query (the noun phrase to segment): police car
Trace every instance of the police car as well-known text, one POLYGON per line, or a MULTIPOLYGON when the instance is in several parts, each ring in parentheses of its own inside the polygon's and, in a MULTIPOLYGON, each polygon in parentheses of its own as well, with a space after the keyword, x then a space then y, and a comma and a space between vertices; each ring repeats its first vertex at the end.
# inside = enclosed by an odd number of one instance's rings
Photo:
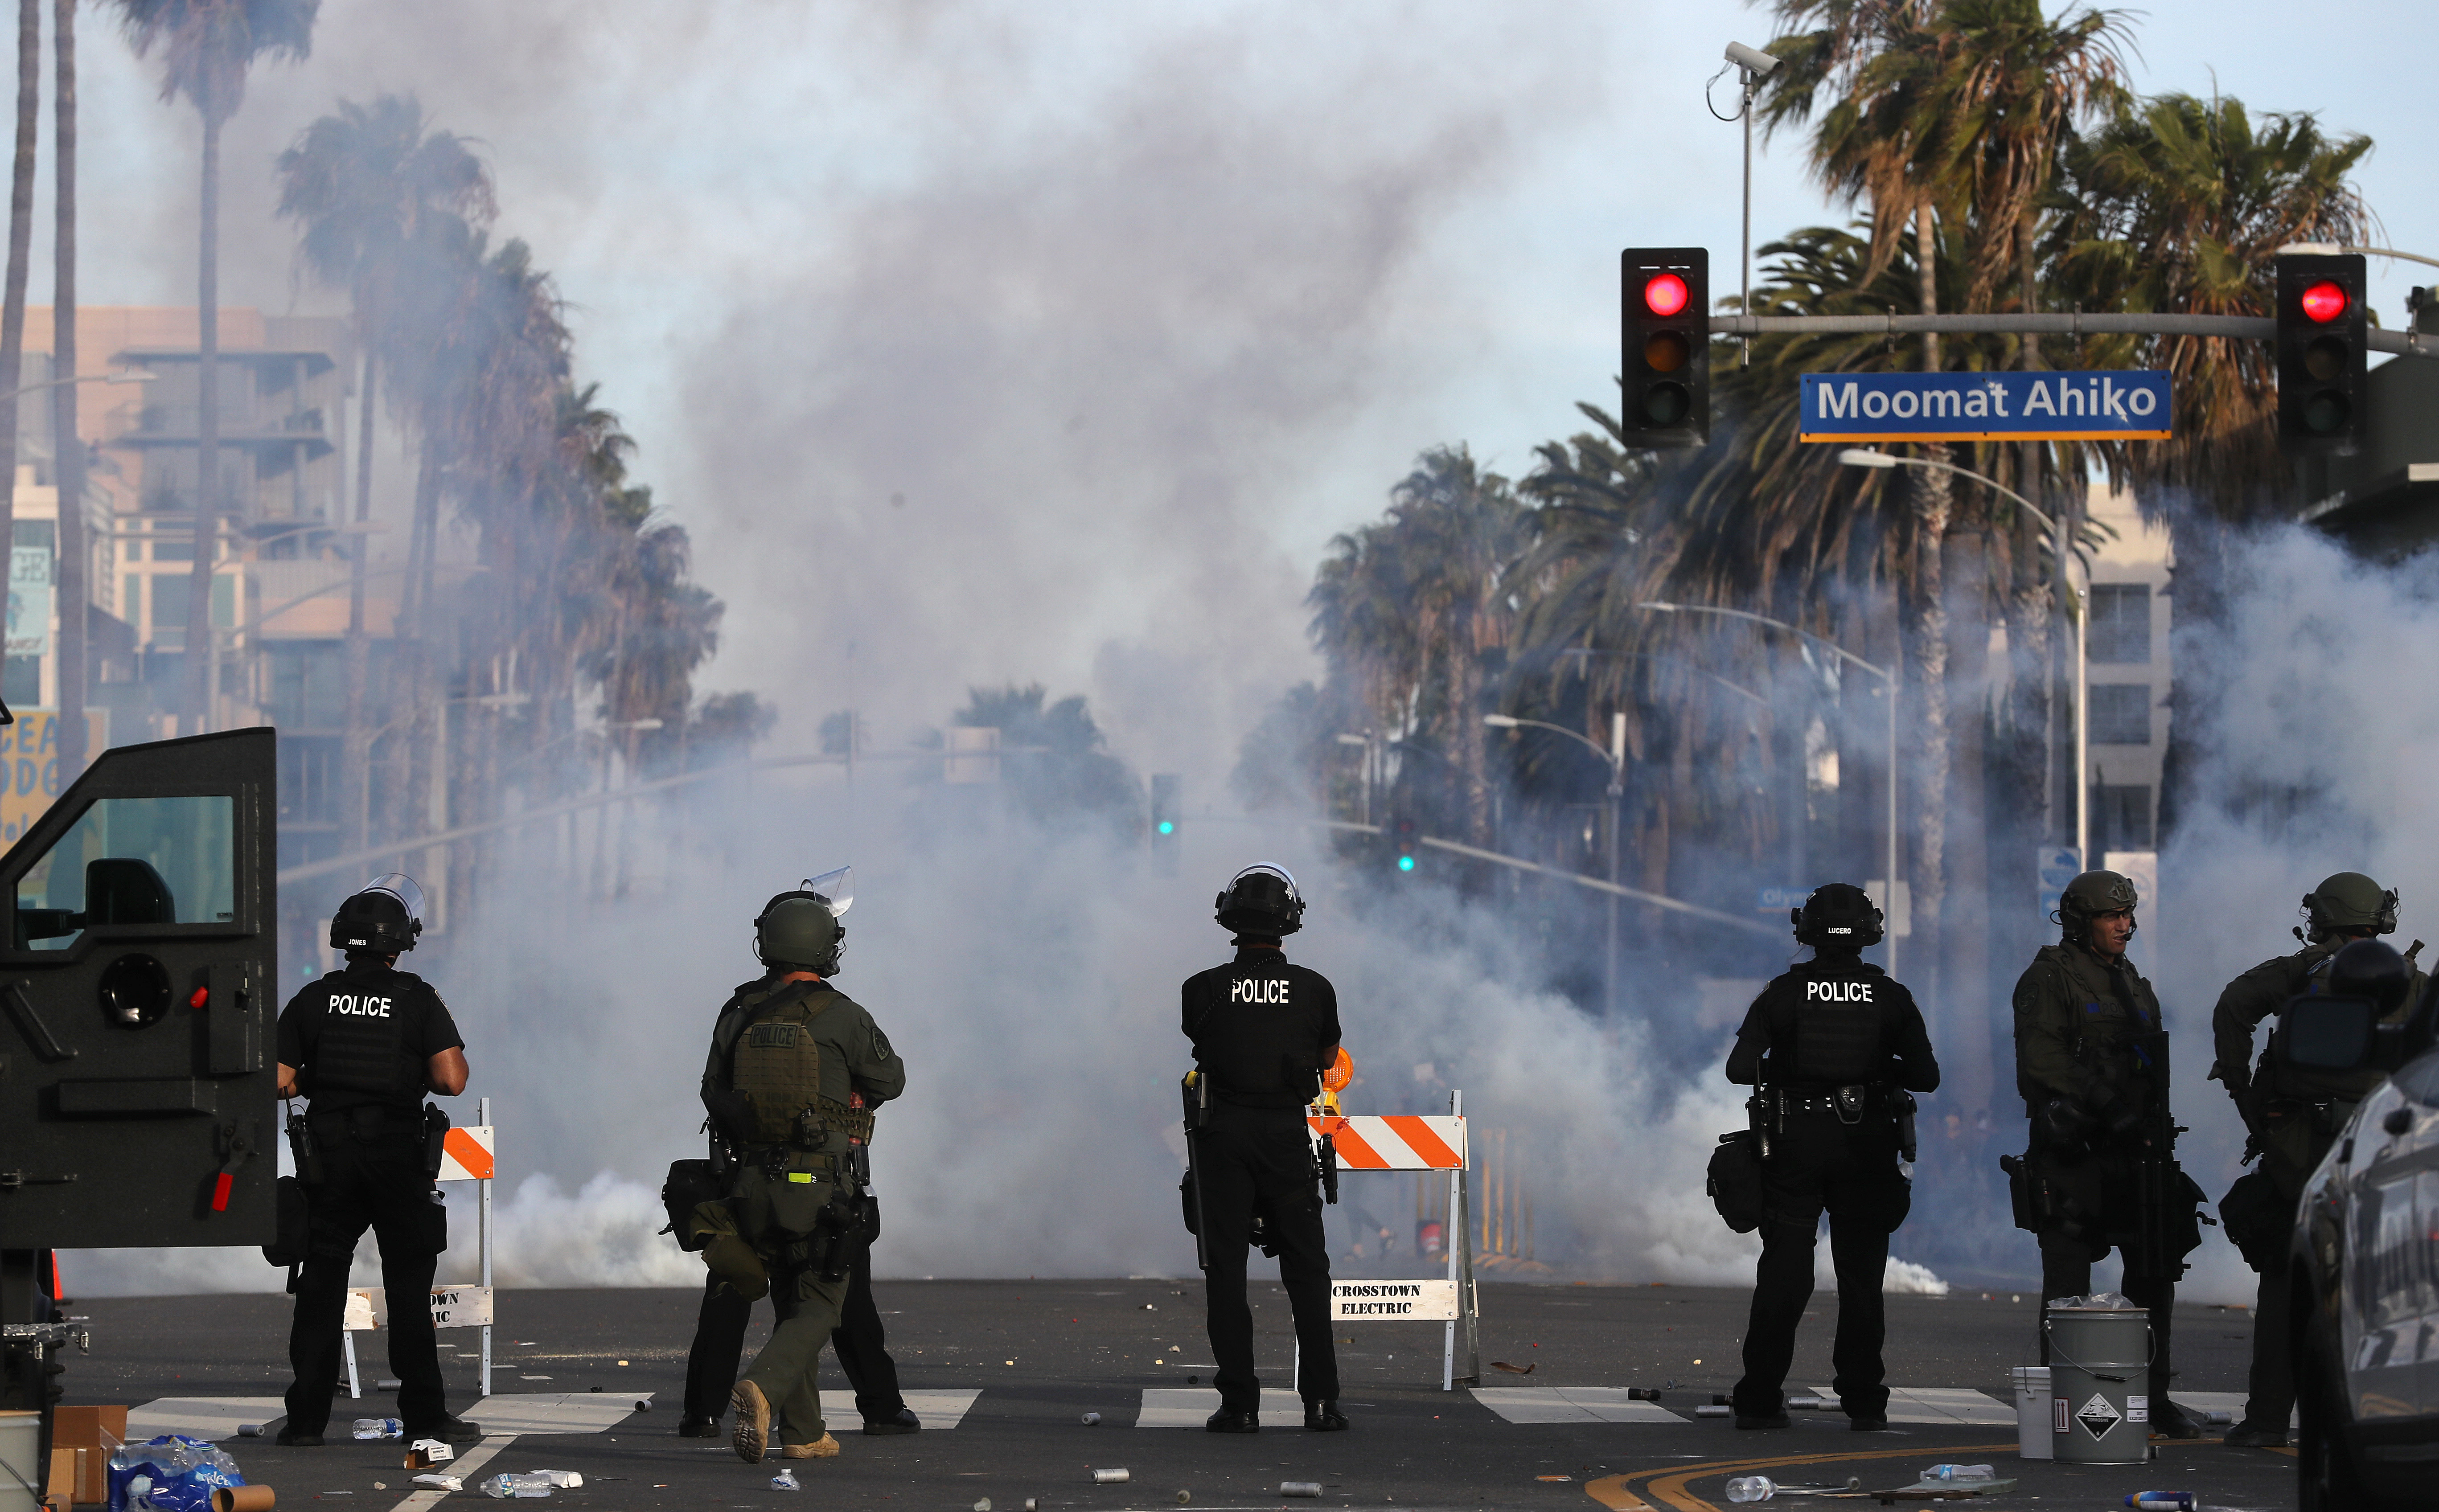
POLYGON ((2439 989, 2433 989, 2399 1032, 2377 1024, 2370 1003, 2349 999, 2316 999, 2288 1010, 2295 1058, 2331 1070, 2382 1064, 2399 1067, 2360 1103, 2305 1190, 2292 1240, 2293 1326, 2301 1429, 2299 1502, 2304 1512, 2372 1512, 2430 1504, 2439 1468, 2439 989))

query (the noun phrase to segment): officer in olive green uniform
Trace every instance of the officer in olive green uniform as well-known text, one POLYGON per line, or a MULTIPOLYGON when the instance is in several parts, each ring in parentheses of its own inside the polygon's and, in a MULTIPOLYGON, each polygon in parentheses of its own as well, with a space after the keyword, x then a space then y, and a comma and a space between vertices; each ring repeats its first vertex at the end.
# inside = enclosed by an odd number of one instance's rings
POLYGON ((2229 983, 2213 1012, 2216 1061, 2211 1076, 2226 1084, 2250 1134, 2245 1161, 2260 1160, 2260 1167, 2240 1178, 2220 1204, 2228 1234, 2259 1274, 2247 1411, 2226 1439, 2234 1447, 2283 1447, 2296 1395, 2289 1342, 2288 1241, 2303 1186, 2360 1099, 2386 1073, 2377 1067, 2338 1074, 2293 1066, 2285 1056, 2283 1035, 2273 1028, 2256 1072, 2250 1069, 2253 1033, 2263 1019, 2282 1014, 2292 998, 2323 993, 2373 997, 2393 1016, 2402 1016, 2419 997, 2422 978, 2412 963, 2421 945, 2401 956, 2376 939, 2395 930, 2397 895, 2362 873, 2332 874, 2302 900, 2309 930, 2297 930, 2304 949, 2262 963, 2229 983))
POLYGON ((756 921, 757 953, 769 969, 764 987, 719 1021, 703 1080, 703 1104, 744 1152, 731 1197, 698 1208, 697 1232, 711 1235, 705 1260, 752 1298, 766 1276, 779 1320, 772 1339, 735 1388, 733 1447, 750 1464, 774 1446, 785 1459, 828 1458, 841 1450, 823 1424, 816 1378, 819 1351, 838 1324, 866 1215, 856 1177, 872 1127, 872 1107, 903 1092, 905 1067, 866 1011, 826 981, 839 970, 845 887, 823 893, 810 884, 772 899, 756 921))
MULTIPOLYGON (((2200 1237, 2193 1207, 2202 1195, 2175 1166, 2167 1109, 2168 1040, 2158 999, 2125 953, 2135 928, 2136 889, 2131 881, 2111 871, 2087 871, 2067 885, 2058 903, 2062 942, 2040 950, 2015 987, 2013 1005, 2019 1088, 2032 1121, 2032 1146, 2021 1165, 2006 1162, 2017 1185, 2019 1221, 2038 1235, 2045 1324, 2048 1299, 2090 1293, 2092 1266, 2116 1248, 2126 1262, 2123 1293, 2150 1311, 2154 1344, 2147 1394, 2152 1432, 2175 1438, 2199 1437, 2201 1430, 2167 1397, 2175 1281, 2200 1237), (2152 1200, 2164 1209, 2148 1226, 2167 1242, 2146 1248, 2143 1181, 2146 1156, 2169 1162, 2152 1200)), ((2047 1363, 2048 1329, 2041 1328, 2042 1359, 2047 1363)))

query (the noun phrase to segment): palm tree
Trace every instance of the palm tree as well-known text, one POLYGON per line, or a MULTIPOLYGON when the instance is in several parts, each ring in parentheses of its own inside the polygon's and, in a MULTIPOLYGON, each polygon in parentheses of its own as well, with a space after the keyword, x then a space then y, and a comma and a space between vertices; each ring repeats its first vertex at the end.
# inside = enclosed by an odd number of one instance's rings
POLYGON ((1466 791, 1460 798, 1464 830, 1470 844, 1487 845, 1490 838, 1489 787, 1483 728, 1486 653, 1504 649, 1514 615, 1501 590, 1507 569, 1527 544, 1525 509, 1506 478, 1480 470, 1464 446, 1425 452, 1413 471, 1394 489, 1385 520, 1335 539, 1309 596, 1314 638, 1339 677, 1360 689, 1358 701, 1378 729, 1397 738, 1422 733, 1448 756, 1466 791))
POLYGON ((117 10, 136 54, 146 57, 157 44, 164 55, 163 100, 184 96, 197 111, 202 124, 199 205, 199 260, 198 477, 193 527, 193 564, 185 647, 189 676, 182 727, 189 733, 203 729, 212 715, 208 705, 215 649, 210 629, 218 517, 228 505, 218 471, 218 232, 221 130, 242 103, 246 74, 257 59, 307 57, 320 0, 108 0, 117 10))
MULTIPOLYGON (((2367 236, 2371 217, 2349 175, 2371 148, 2367 137, 2325 133, 2310 114, 2252 116, 2235 98, 2170 94, 2141 101, 2070 151, 2052 246, 2062 294, 2088 309, 2269 316, 2275 309, 2271 272, 2276 246, 2297 240, 2357 241, 2367 236)), ((2275 373, 2270 352, 2258 341, 2155 336, 2088 343, 2090 362, 2167 369, 2173 376, 2172 439, 2113 448, 2106 454, 2113 474, 2133 484, 2145 515, 2170 527, 2178 566, 2176 605, 2180 636, 2208 637, 2226 623, 2225 577, 2229 535, 2280 517, 2290 472, 2274 440, 2275 373)), ((2180 657, 2159 823, 2163 832, 2178 821, 2195 761, 2214 749, 2219 718, 2217 690, 2202 659, 2180 657)))
MULTIPOLYGON (((86 760, 86 623, 88 613, 88 544, 84 528, 85 449, 78 429, 78 386, 70 382, 53 390, 54 446, 58 502, 58 580, 60 638, 57 656, 60 759, 63 780, 73 780, 86 760)), ((76 0, 55 0, 55 217, 53 351, 57 376, 75 376, 80 360, 77 333, 77 80, 75 48, 76 0)))
POLYGON ((23 384, 23 343, 33 205, 41 55, 39 0, 19 0, 18 80, 15 148, 13 158, 4 292, 0 292, 0 544, 13 544, 13 491, 17 461, 19 392, 23 384))
MULTIPOLYGON (((335 113, 315 120, 276 162, 282 182, 278 211, 302 222, 298 259, 318 281, 349 291, 357 341, 363 354, 354 516, 359 525, 370 520, 374 418, 383 348, 403 338, 390 324, 397 284, 421 271, 436 235, 451 242, 486 224, 496 211, 490 174, 462 137, 431 130, 414 96, 382 95, 367 107, 342 100, 335 113)), ((367 814, 369 642, 365 629, 366 538, 359 534, 351 551, 348 627, 345 657, 345 714, 341 763, 342 851, 363 848, 367 814)))

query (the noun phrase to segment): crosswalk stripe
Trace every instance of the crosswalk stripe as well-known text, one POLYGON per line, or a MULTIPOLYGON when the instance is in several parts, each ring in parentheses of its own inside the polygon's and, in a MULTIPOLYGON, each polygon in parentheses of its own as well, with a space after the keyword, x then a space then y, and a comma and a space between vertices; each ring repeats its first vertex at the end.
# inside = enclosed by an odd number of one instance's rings
POLYGON ((1575 1387, 1472 1387, 1473 1398, 1513 1425, 1578 1422, 1654 1422, 1682 1423, 1685 1419, 1661 1403, 1629 1398, 1628 1388, 1575 1387))
MULTIPOLYGON (((1146 1388, 1143 1393, 1136 1428, 1202 1428, 1210 1414, 1220 1409, 1220 1397, 1217 1388, 1146 1388)), ((1302 1402, 1293 1389, 1266 1388, 1262 1391, 1258 1415, 1268 1424, 1302 1423, 1303 1414, 1302 1402)))
MULTIPOLYGON (((961 1390, 903 1391, 901 1395, 908 1408, 916 1413, 925 1431, 946 1431, 957 1428, 982 1392, 978 1389, 961 1390)), ((852 1390, 833 1389, 820 1392, 821 1407, 826 1421, 830 1422, 833 1432, 844 1432, 860 1424, 852 1390)))

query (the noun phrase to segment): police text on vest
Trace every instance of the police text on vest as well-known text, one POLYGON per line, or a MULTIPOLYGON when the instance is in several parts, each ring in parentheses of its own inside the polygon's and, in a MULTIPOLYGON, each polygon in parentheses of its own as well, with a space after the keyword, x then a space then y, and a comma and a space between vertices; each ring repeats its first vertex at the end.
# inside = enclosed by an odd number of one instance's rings
POLYGON ((1229 1001, 1260 1004, 1286 1005, 1289 1001, 1289 982, 1285 979, 1238 979, 1231 982, 1229 1001))
POLYGON ((1807 1001, 1868 1004, 1874 1002, 1873 984, 1867 981, 1809 981, 1806 983, 1807 1001))
POLYGON ((350 994, 334 994, 330 1000, 329 1012, 349 1016, 388 1018, 391 1014, 391 1000, 385 997, 360 997, 350 994))

